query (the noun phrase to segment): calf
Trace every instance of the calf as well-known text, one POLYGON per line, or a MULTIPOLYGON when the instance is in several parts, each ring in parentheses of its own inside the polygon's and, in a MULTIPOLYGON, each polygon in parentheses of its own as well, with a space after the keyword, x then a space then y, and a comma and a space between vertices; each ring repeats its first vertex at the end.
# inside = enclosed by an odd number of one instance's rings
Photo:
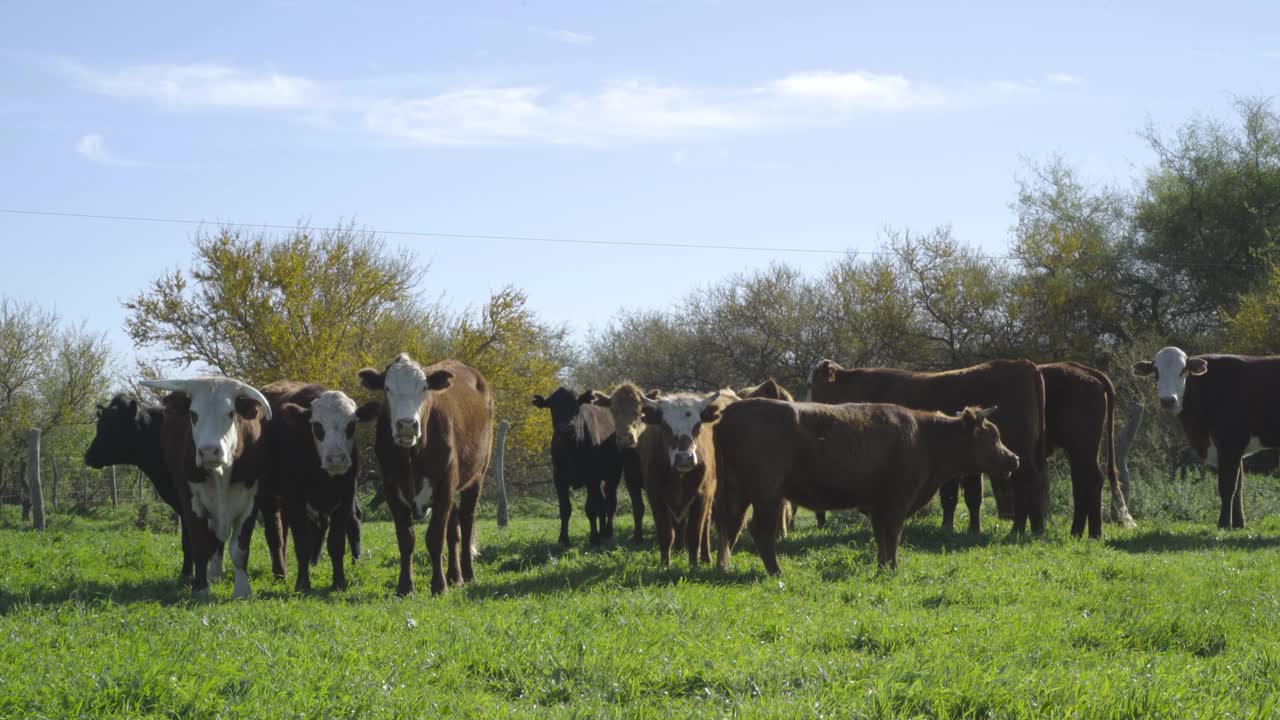
POLYGON ((459 585, 474 579, 473 559, 475 512, 492 451, 494 403, 486 381, 478 371, 451 359, 424 368, 403 352, 381 372, 369 367, 360 371, 361 382, 367 389, 384 392, 385 400, 377 421, 375 449, 389 506, 395 523, 400 554, 400 574, 396 592, 402 596, 414 592, 413 559, 415 540, 413 524, 431 512, 426 539, 432 566, 431 593, 439 594, 447 590, 442 555, 447 533, 449 548, 449 583, 459 585))
POLYGON ((271 419, 270 405, 260 391, 241 381, 225 377, 201 377, 182 380, 173 379, 145 380, 141 385, 170 393, 164 400, 166 418, 162 427, 164 460, 179 495, 184 525, 190 528, 194 565, 192 588, 194 595, 208 595, 208 565, 212 550, 221 543, 229 541, 234 571, 234 596, 244 599, 250 595, 247 567, 257 491, 266 469, 263 423, 271 419))
POLYGON ((359 407, 346 394, 318 385, 279 380, 264 387, 261 391, 270 403, 274 418, 268 427, 268 485, 282 498, 289 527, 293 532, 297 566, 296 591, 311 590, 309 567, 318 557, 327 532, 327 545, 332 566, 332 587, 336 590, 347 589, 344 566, 346 537, 353 537, 353 552, 358 555, 359 519, 356 514, 355 497, 358 454, 354 439, 357 424, 375 419, 380 409, 380 403, 371 402, 359 407))
POLYGON ((570 490, 584 487, 587 493, 585 510, 590 526, 590 543, 599 544, 603 538, 612 538, 617 502, 617 489, 622 475, 622 464, 614 431, 613 419, 607 410, 592 404, 593 395, 590 391, 580 396, 561 386, 547 398, 537 394, 533 398, 533 406, 550 410, 553 428, 551 451, 554 482, 559 502, 560 524, 559 543, 567 547, 570 543, 568 529, 571 514, 570 490))
POLYGON ((858 509, 869 516, 877 543, 879 564, 896 568, 901 533, 907 517, 926 504, 944 481, 959 475, 983 472, 1002 479, 1018 468, 1018 457, 1001 442, 999 429, 987 419, 997 410, 968 408, 955 417, 888 404, 849 404, 789 403, 765 399, 748 399, 726 407, 715 430, 716 465, 726 480, 717 494, 720 568, 729 569, 732 548, 742 528, 747 509, 755 506, 751 532, 768 573, 780 574, 776 553, 777 513, 783 499, 816 509, 858 509))
POLYGON ((1111 490, 1113 519, 1128 527, 1135 526, 1120 488, 1115 458, 1114 429, 1114 413, 1115 391, 1110 379, 1100 370, 1073 361, 1038 365, 1045 387, 1045 406, 1046 456, 1056 448, 1062 448, 1070 464, 1074 502, 1071 534, 1080 538, 1087 525, 1089 537, 1098 539, 1102 533, 1102 500, 1103 477, 1098 465, 1100 452, 1104 444, 1107 449, 1107 473, 1111 490))
POLYGON ((1242 504, 1243 458, 1267 448, 1280 447, 1280 356, 1260 357, 1228 355, 1205 355, 1190 357, 1178 347, 1165 347, 1152 360, 1134 363, 1132 370, 1137 376, 1154 375, 1162 409, 1179 419, 1187 440, 1198 456, 1217 471, 1221 505, 1218 526, 1225 529, 1245 527, 1242 504))
MULTIPOLYGON (((964 369, 939 372, 913 372, 886 368, 846 369, 829 360, 822 360, 811 373, 811 399, 819 403, 874 402, 899 404, 909 408, 954 413, 967 407, 1000 407, 993 420, 1000 429, 1006 445, 1018 455, 1022 463, 1009 482, 992 477, 992 486, 1001 515, 1012 515, 1015 532, 1024 532, 1029 518, 1032 532, 1043 532, 1048 503, 1046 464, 1044 382, 1036 365, 1027 360, 996 360, 964 369)), ((978 477, 966 485, 965 499, 970 513, 970 532, 980 532, 981 483, 978 477)), ((944 525, 949 526, 953 520, 944 513, 944 525)))

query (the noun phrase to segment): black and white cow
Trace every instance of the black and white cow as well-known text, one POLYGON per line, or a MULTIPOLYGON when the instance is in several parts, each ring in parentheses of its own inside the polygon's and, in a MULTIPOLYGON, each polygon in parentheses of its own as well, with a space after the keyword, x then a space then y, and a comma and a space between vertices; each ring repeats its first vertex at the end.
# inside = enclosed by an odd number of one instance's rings
POLYGON ((561 524, 559 538, 560 545, 570 545, 568 526, 572 511, 570 496, 571 489, 586 488, 586 513, 590 526, 590 543, 597 544, 613 535, 613 523, 617 507, 617 491, 622 473, 622 465, 612 417, 607 409, 592 404, 594 396, 591 391, 579 395, 561 386, 547 398, 537 394, 533 398, 533 406, 550 410, 553 429, 551 448, 553 477, 558 499, 561 524))
POLYGON ((187 379, 143 380, 142 385, 171 393, 165 399, 165 420, 163 427, 165 461, 180 497, 184 524, 190 528, 194 558, 193 595, 208 595, 208 565, 213 549, 227 541, 234 568, 235 596, 242 599, 250 594, 247 566, 257 493, 266 470, 266 444, 263 437, 264 423, 272 418, 269 403, 259 390, 241 381, 225 377, 202 377, 187 379))
POLYGON ((1280 357, 1254 357, 1230 355, 1204 355, 1190 357, 1176 346, 1160 349, 1153 360, 1136 362, 1132 369, 1137 376, 1154 375, 1162 409, 1178 418, 1189 443, 1202 460, 1217 470, 1220 505, 1219 528, 1241 528, 1245 523, 1242 506, 1243 458, 1267 448, 1280 447, 1280 357))

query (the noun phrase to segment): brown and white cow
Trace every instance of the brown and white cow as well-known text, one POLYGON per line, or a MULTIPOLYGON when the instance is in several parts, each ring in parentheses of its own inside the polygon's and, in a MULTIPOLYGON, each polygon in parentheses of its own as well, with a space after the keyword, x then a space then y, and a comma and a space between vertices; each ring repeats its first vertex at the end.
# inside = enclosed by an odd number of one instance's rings
MULTIPOLYGON (((340 590, 347 588, 344 563, 346 539, 359 537, 359 519, 356 513, 355 496, 358 456, 354 434, 358 424, 376 419, 381 405, 375 401, 359 406, 344 393, 319 385, 288 381, 278 381, 261 388, 272 407, 273 418, 268 427, 268 464, 267 492, 280 496, 293 535, 297 562, 295 588, 299 591, 310 591, 310 564, 317 559, 326 534, 332 570, 332 588, 340 590)), ((353 553, 357 552, 357 539, 353 544, 353 553)))
POLYGON ((660 394, 658 390, 643 391, 631 381, 623 381, 610 396, 598 391, 591 391, 593 404, 608 409, 613 420, 615 441, 618 448, 625 482, 631 500, 634 526, 632 541, 637 544, 643 542, 644 491, 645 487, 642 463, 637 449, 640 439, 648 427, 643 421, 643 396, 657 398, 660 394))
POLYGON ((171 393, 164 400, 166 417, 163 426, 165 462, 181 498, 183 521, 190 529, 194 557, 193 594, 208 594, 208 565, 214 548, 227 541, 233 564, 235 597, 244 598, 250 595, 247 567, 257 494, 266 468, 263 424, 272 418, 269 403, 259 390, 245 383, 228 377, 200 377, 188 379, 143 380, 142 385, 171 393))
POLYGON ((432 566, 431 593, 443 593, 447 588, 442 556, 447 534, 449 553, 448 584, 459 585, 474 579, 473 556, 476 509, 491 456, 494 418, 494 401, 482 373, 452 359, 424 367, 403 352, 381 372, 369 367, 360 371, 360 379, 366 389, 384 392, 385 398, 376 427, 375 450, 382 473, 386 497, 395 523, 400 554, 400 574, 396 592, 401 596, 414 592, 413 555, 415 545, 414 522, 422 520, 431 510, 426 539, 432 566))
POLYGON ((1267 448, 1280 448, 1280 356, 1203 355, 1190 357, 1178 347, 1166 347, 1157 352, 1153 360, 1136 362, 1132 369, 1137 376, 1155 375, 1156 387, 1162 409, 1178 418, 1189 443, 1202 460, 1217 470, 1220 505, 1219 528, 1243 528, 1245 523, 1242 505, 1243 458, 1267 448))
MULTIPOLYGON (((1028 360, 996 360, 963 369, 938 372, 919 372, 882 368, 844 369, 832 360, 823 360, 811 371, 811 400, 822 403, 871 402, 899 404, 910 408, 955 413, 967 407, 1000 407, 992 420, 1000 429, 1005 445, 1018 455, 1021 465, 1008 482, 992 477, 992 487, 1001 515, 1012 516, 1015 532, 1024 532, 1029 519, 1032 532, 1043 532, 1048 506, 1048 492, 1046 466, 1044 382, 1036 365, 1028 360)), ((970 514, 970 532, 980 532, 981 482, 973 494, 966 489, 965 498, 970 514)))
POLYGON ((1104 442, 1107 452, 1107 471, 1112 497, 1112 518, 1126 527, 1135 526, 1119 484, 1115 458, 1114 425, 1115 390, 1111 380, 1102 371, 1077 362, 1060 362, 1039 365, 1045 388, 1047 455, 1061 447, 1067 456, 1071 471, 1074 503, 1071 534, 1079 538, 1087 527, 1090 538, 1099 538, 1102 533, 1102 501, 1103 477, 1098 464, 1104 442))
POLYGON ((897 550, 906 519, 931 499, 945 480, 961 475, 983 472, 1001 478, 1018 468, 1018 457, 1001 442, 999 429, 986 419, 998 410, 968 408, 955 417, 888 404, 852 404, 790 403, 765 399, 747 399, 724 408, 714 433, 718 469, 726 479, 717 494, 720 568, 729 569, 732 548, 742 528, 747 509, 754 507, 751 532, 768 573, 780 574, 776 551, 777 513, 783 498, 816 510, 858 509, 869 516, 877 543, 879 564, 896 568, 897 550))

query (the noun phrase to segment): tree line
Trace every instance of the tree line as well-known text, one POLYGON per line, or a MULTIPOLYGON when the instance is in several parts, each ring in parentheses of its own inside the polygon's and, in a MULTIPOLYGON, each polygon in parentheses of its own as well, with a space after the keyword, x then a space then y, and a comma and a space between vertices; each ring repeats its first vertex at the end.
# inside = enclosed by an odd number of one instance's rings
MULTIPOLYGON (((535 487, 548 479, 549 419, 528 400, 565 382, 577 389, 608 389, 625 377, 645 386, 698 390, 754 384, 771 375, 801 395, 816 361, 830 357, 847 366, 882 366, 926 370, 960 367, 997 357, 1082 361, 1108 371, 1122 394, 1121 410, 1147 398, 1150 389, 1129 377, 1128 365, 1171 343, 1195 352, 1225 351, 1264 354, 1280 352, 1280 122, 1268 100, 1243 99, 1229 119, 1193 118, 1171 133, 1141 131, 1156 160, 1127 187, 1090 184, 1065 158, 1025 164, 1011 208, 1014 214, 1007 251, 994 255, 942 228, 888 228, 875 251, 846 255, 812 276, 780 260, 759 271, 729 276, 692 291, 666 309, 624 309, 575 347, 566 326, 541 319, 519 288, 502 288, 480 307, 456 309, 428 296, 430 272, 410 251, 394 250, 375 234, 351 224, 320 230, 302 227, 278 235, 223 227, 194 234, 192 267, 167 271, 125 302, 128 335, 151 359, 124 370, 104 338, 29 303, 0 298, 0 467, 17 467, 27 428, 39 427, 72 458, 79 455, 92 433, 93 405, 119 390, 138 392, 135 380, 167 373, 220 372, 259 385, 281 378, 313 380, 363 398, 355 373, 363 366, 380 366, 403 350, 425 361, 451 356, 480 369, 492 383, 500 417, 509 420, 508 465, 512 479, 535 487)), ((1159 418, 1148 423, 1138 444, 1146 464, 1167 465, 1182 443, 1159 418)))

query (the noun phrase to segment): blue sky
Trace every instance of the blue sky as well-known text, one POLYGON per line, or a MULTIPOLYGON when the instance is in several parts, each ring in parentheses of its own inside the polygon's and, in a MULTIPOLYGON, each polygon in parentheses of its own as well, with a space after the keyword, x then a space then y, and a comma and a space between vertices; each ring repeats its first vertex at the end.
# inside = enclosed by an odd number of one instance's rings
MULTIPOLYGON (((885 226, 923 228, 949 222, 960 239, 997 253, 1007 245, 1020 158, 1043 160, 1059 152, 1093 181, 1129 185, 1151 157, 1137 133, 1148 121, 1169 130, 1196 114, 1228 118, 1233 97, 1280 92, 1280 6, 1275 3, 904 3, 867 5, 849 2, 314 3, 267 2, 196 7, 170 3, 7 4, 0 35, 0 208, 263 223, 328 225, 351 217, 372 228, 449 233, 866 250, 875 248, 885 226)), ((624 307, 662 307, 696 286, 782 259, 816 273, 835 256, 795 253, 602 247, 499 241, 390 237, 432 264, 424 290, 462 307, 506 284, 521 286, 545 320, 568 323, 580 337, 624 307)), ((120 303, 165 269, 189 266, 189 226, 0 214, 0 294, 39 302, 105 332, 129 356, 120 303)))

